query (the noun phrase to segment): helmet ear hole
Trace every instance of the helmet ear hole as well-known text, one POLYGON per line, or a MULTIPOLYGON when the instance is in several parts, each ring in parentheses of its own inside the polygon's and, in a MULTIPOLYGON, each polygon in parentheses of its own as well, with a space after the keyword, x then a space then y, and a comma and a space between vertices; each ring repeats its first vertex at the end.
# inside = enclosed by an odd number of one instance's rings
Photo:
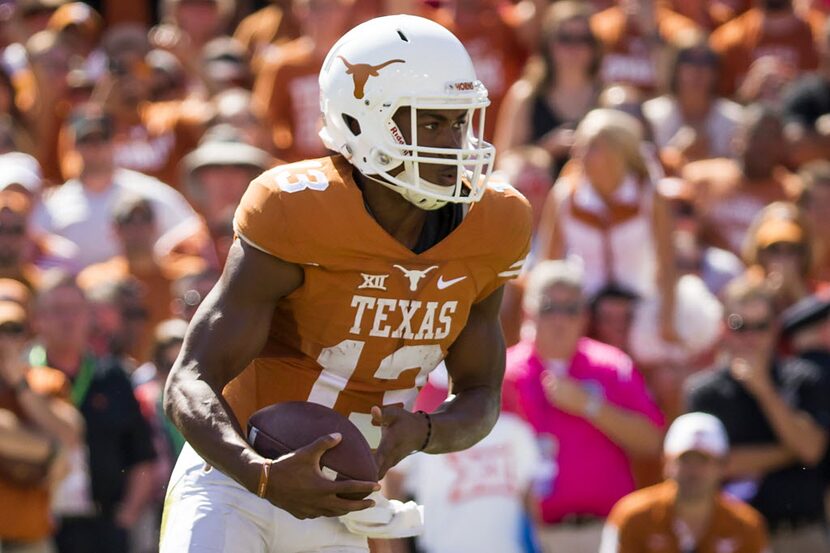
POLYGON ((344 113, 342 117, 348 129, 349 129, 353 136, 358 136, 362 133, 359 123, 357 119, 349 115, 344 113))

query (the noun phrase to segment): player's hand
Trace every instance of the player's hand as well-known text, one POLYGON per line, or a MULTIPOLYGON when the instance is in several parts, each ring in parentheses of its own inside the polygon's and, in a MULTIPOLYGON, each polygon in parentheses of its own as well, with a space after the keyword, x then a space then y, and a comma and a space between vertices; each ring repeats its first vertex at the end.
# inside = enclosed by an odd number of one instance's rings
POLYGON ((266 497, 271 503, 300 519, 314 518, 323 516, 336 517, 375 506, 374 501, 366 499, 362 500, 352 500, 341 498, 336 494, 369 494, 380 489, 380 485, 375 482, 349 481, 331 481, 324 476, 320 467, 320 459, 326 451, 336 446, 343 439, 339 433, 320 438, 306 446, 273 462, 271 466, 266 497))
POLYGON ((372 424, 382 428, 382 438, 375 454, 379 470, 379 478, 383 478, 387 471, 407 456, 419 449, 423 444, 428 432, 428 425, 424 416, 408 411, 399 405, 389 405, 381 407, 376 406, 371 409, 372 424))

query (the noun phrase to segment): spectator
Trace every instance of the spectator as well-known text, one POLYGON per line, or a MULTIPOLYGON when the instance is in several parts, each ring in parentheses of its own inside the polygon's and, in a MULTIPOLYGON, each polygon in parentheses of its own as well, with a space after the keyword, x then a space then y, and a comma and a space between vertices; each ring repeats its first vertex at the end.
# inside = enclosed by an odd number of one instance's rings
POLYGON ((609 284, 596 292, 591 298, 589 303, 590 315, 588 337, 617 348, 624 352, 628 353, 630 348, 630 335, 638 298, 636 294, 613 284, 609 284))
POLYGON ((113 222, 121 248, 121 253, 105 262, 87 267, 78 276, 78 282, 82 288, 87 289, 99 283, 108 282, 120 282, 131 277, 135 279, 141 290, 146 306, 147 318, 137 340, 137 350, 128 350, 140 363, 149 359, 152 330, 157 324, 171 316, 171 284, 185 267, 190 269, 203 267, 206 263, 200 258, 193 258, 189 264, 181 263, 175 267, 170 267, 160 262, 154 251, 154 242, 156 219, 151 203, 143 198, 128 195, 119 199, 114 207, 113 222))
MULTIPOLYGON (((552 157, 543 149, 537 146, 524 146, 502 153, 499 157, 499 171, 503 173, 506 181, 510 183, 528 199, 533 213, 532 218, 533 241, 525 266, 533 266, 538 255, 538 246, 537 233, 545 200, 553 185, 551 174, 552 157)), ((507 346, 513 345, 519 341, 523 319, 522 306, 522 283, 517 281, 510 281, 505 287, 500 316, 507 346)))
POLYGON ((723 58, 719 89, 722 95, 729 97, 742 87, 744 100, 758 100, 766 87, 772 86, 777 89, 797 71, 808 71, 816 68, 818 61, 812 32, 809 24, 798 16, 793 9, 791 0, 760 0, 755 6, 736 18, 724 24, 710 36, 711 47, 723 58), (771 56, 766 60, 762 60, 766 56, 771 56))
POLYGON ((40 277, 40 269, 28 261, 29 248, 33 245, 29 227, 29 218, 31 210, 31 203, 25 194, 12 190, 5 190, 0 192, 0 277, 18 280, 31 288, 37 287, 40 277))
POLYGON ((731 283, 725 294, 726 317, 724 321, 720 365, 716 370, 695 376, 688 382, 687 409, 715 415, 724 423, 732 446, 728 465, 729 491, 758 509, 769 523, 773 553, 824 553, 830 548, 825 528, 822 475, 816 467, 826 452, 830 422, 830 391, 818 367, 806 361, 779 357, 775 352, 778 335, 773 295, 762 285, 744 278, 731 283))
POLYGON ((249 91, 238 88, 234 88, 219 93, 212 98, 214 114, 209 123, 209 127, 225 124, 229 125, 237 131, 244 142, 270 153, 274 147, 269 130, 261 114, 258 106, 254 103, 252 95, 249 91))
POLYGON ((653 142, 660 151, 661 160, 670 172, 677 173, 686 162, 715 157, 734 157, 733 147, 734 139, 741 117, 741 106, 717 95, 717 73, 719 61, 717 55, 700 39, 694 39, 675 49, 669 71, 667 93, 643 103, 643 112, 652 130, 653 142))
POLYGON ((702 413, 689 413, 678 418, 669 429, 664 446, 667 479, 664 483, 635 492, 621 499, 612 511, 604 531, 600 553, 632 553, 654 549, 658 543, 661 551, 672 552, 720 553, 726 551, 734 553, 763 553, 767 551, 767 537, 763 519, 759 513, 750 507, 720 492, 720 485, 724 476, 729 447, 725 427, 716 417, 702 413))
POLYGON ((579 256, 585 264, 585 290, 590 297, 604 286, 613 283, 645 298, 656 296, 660 304, 659 322, 662 339, 672 342, 677 340, 674 317, 676 276, 671 245, 671 216, 666 201, 655 193, 646 161, 641 152, 641 126, 633 117, 616 110, 598 109, 588 114, 577 129, 573 169, 564 173, 548 198, 540 229, 541 257, 559 259, 569 256, 579 256))
POLYGON ((51 494, 50 487, 62 477, 66 470, 65 451, 77 447, 83 438, 83 422, 81 416, 69 401, 69 387, 66 377, 59 371, 45 367, 32 368, 25 361, 24 353, 29 333, 28 314, 22 306, 4 300, 0 304, 0 548, 5 553, 45 553, 52 550, 51 537, 53 530, 49 507, 51 494))
POLYGON ((270 0, 266 6, 244 18, 235 29, 234 36, 247 50, 252 60, 252 69, 255 75, 259 72, 262 62, 262 57, 271 45, 280 45, 300 37, 299 25, 296 19, 295 13, 291 8, 291 0, 270 0))
POLYGON ((757 216, 748 232, 744 248, 744 261, 753 275, 765 279, 775 296, 777 310, 783 310, 812 292, 815 286, 812 279, 813 271, 814 246, 810 229, 804 215, 795 204, 782 202, 775 202, 765 207, 757 216))
POLYGON ((83 2, 72 2, 61 5, 49 18, 47 28, 58 34, 59 39, 65 48, 71 53, 70 64, 76 66, 83 64, 88 56, 96 49, 103 29, 103 21, 99 13, 83 2))
POLYGON ((188 95, 186 73, 178 59, 169 52, 155 48, 147 54, 145 60, 151 72, 151 79, 149 97, 150 102, 175 102, 185 100, 188 95))
POLYGON ((532 428, 514 413, 502 413, 490 434, 470 449, 445 455, 430 455, 419 453, 407 458, 388 473, 384 481, 384 493, 391 498, 403 499, 411 496, 424 508, 425 532, 416 539, 423 553, 452 553, 460 551, 497 551, 501 553, 520 553, 524 551, 523 527, 527 507, 533 507, 532 482, 541 462, 541 458, 532 428))
POLYGON ((815 247, 816 261, 815 268, 815 276, 819 281, 830 282, 830 161, 824 160, 817 160, 804 165, 799 172, 802 185, 797 201, 807 220, 812 231, 815 247))
MULTIPOLYGON (((179 188, 177 165, 183 156, 195 146, 203 130, 209 108, 201 101, 186 101, 150 102, 157 77, 150 62, 159 55, 153 52, 144 29, 136 26, 123 26, 112 29, 105 35, 103 43, 107 58, 106 72, 96 92, 96 100, 104 103, 104 109, 112 119, 112 136, 116 166, 150 175, 175 188, 179 188)), ((62 170, 66 179, 79 175, 81 162, 77 153, 72 151, 70 140, 64 136, 62 170)))
MULTIPOLYGON (((155 470, 155 480, 160 483, 168 482, 175 462, 185 442, 180 432, 169 420, 163 410, 162 403, 162 392, 169 372, 181 348, 187 328, 187 323, 180 319, 169 319, 155 326, 151 360, 139 367, 132 375, 135 391, 142 413, 152 428, 154 446, 158 454, 155 470)), ((139 553, 158 551, 159 527, 166 488, 163 483, 156 491, 148 508, 140 523, 145 527, 144 535, 151 538, 142 544, 134 544, 133 550, 139 553)))
POLYGON ((36 147, 35 156, 42 168, 46 180, 57 183, 62 182, 59 154, 59 140, 60 130, 66 115, 64 102, 71 96, 68 81, 69 66, 68 53, 59 42, 57 34, 51 31, 42 31, 29 38, 25 45, 30 65, 29 74, 19 77, 23 81, 18 98, 18 104, 30 124, 30 131, 36 147))
POLYGON ((234 14, 236 7, 236 0, 162 0, 161 5, 163 23, 150 31, 151 40, 158 46, 162 45, 176 54, 185 67, 196 67, 199 54, 209 41, 225 34, 226 28, 234 14))
POLYGON ((190 321, 201 303, 219 279, 219 273, 214 269, 209 268, 193 273, 184 275, 176 280, 172 286, 172 294, 173 296, 172 309, 174 316, 185 320, 190 321))
POLYGON ((691 20, 678 14, 655 0, 621 0, 618 5, 599 12, 592 17, 591 26, 605 48, 606 53, 603 59, 601 74, 602 80, 606 85, 619 84, 634 85, 648 95, 656 90, 660 82, 659 68, 664 48, 682 34, 697 30, 697 25, 691 20))
POLYGON ((568 158, 573 141, 573 131, 579 122, 595 105, 599 92, 598 73, 602 57, 601 45, 592 32, 589 24, 591 11, 583 4, 568 0, 552 4, 545 15, 541 40, 537 56, 528 63, 523 77, 509 88, 498 116, 498 123, 495 141, 498 151, 504 152, 511 148, 531 143, 546 149, 555 161, 552 171, 555 177, 568 158))
POLYGON ((268 124, 272 130, 272 138, 278 158, 291 162, 324 156, 327 152, 318 136, 319 110, 319 94, 318 75, 327 52, 351 25, 350 14, 355 0, 298 0, 292 3, 295 15, 301 26, 301 37, 284 45, 268 55, 264 61, 254 86, 254 101, 264 108, 268 124))
POLYGON ((795 198, 798 182, 782 167, 786 157, 786 147, 783 136, 782 121, 778 112, 766 107, 755 105, 747 108, 735 143, 736 159, 723 159, 703 160, 687 164, 682 173, 682 177, 691 183, 695 192, 695 207, 702 224, 702 242, 739 254, 751 222, 764 206, 775 201, 786 201, 795 198))
POLYGON ((138 518, 158 484, 152 477, 152 466, 155 456, 150 439, 150 430, 140 413, 129 379, 116 358, 97 358, 88 353, 87 344, 90 327, 90 308, 85 296, 73 279, 50 274, 51 279, 44 283, 36 302, 36 328, 39 344, 32 348, 29 358, 33 366, 54 366, 72 382, 72 399, 83 415, 86 425, 86 441, 88 449, 88 478, 92 488, 76 491, 85 494, 90 511, 61 518, 56 539, 59 553, 83 552, 122 553, 127 550, 128 531, 138 518))
POLYGON ((183 177, 188 195, 196 209, 204 219, 203 232, 197 236, 187 236, 185 241, 171 244, 165 240, 159 247, 159 251, 170 251, 174 255, 180 252, 200 253, 206 249, 210 251, 205 256, 209 259, 218 259, 218 267, 223 266, 234 237, 231 224, 235 210, 243 194, 252 180, 272 165, 272 159, 266 152, 244 142, 239 132, 226 124, 213 128, 207 133, 197 149, 186 156, 182 162, 183 177))
POLYGON ((535 338, 524 341, 508 350, 504 398, 506 409, 521 414, 535 430, 542 450, 545 474, 539 476, 536 491, 542 525, 538 529, 544 552, 594 553, 598 550, 603 521, 616 501, 634 490, 631 458, 655 456, 659 452, 662 416, 646 390, 644 383, 629 357, 615 348, 584 337, 588 316, 582 272, 571 261, 545 261, 537 265, 529 274, 524 307, 535 325, 535 338))
POLYGON ((30 122, 25 118, 18 105, 18 92, 6 67, 0 67, 0 113, 6 124, 10 127, 13 150, 30 154, 34 154, 37 152, 30 128, 30 122))
POLYGON ((657 184, 658 192, 668 200, 674 220, 673 240, 677 270, 679 275, 693 274, 700 278, 711 293, 719 295, 722 289, 734 278, 742 274, 745 269, 743 262, 734 254, 726 250, 703 243, 700 218, 695 209, 695 201, 696 191, 691 183, 679 178, 663 178, 657 184))
POLYGON ((223 36, 214 39, 205 45, 202 53, 201 70, 209 95, 213 96, 220 92, 234 88, 240 88, 248 90, 252 88, 252 78, 248 54, 243 45, 232 38, 223 36))
POLYGON ((801 75, 787 88, 783 96, 782 107, 787 125, 787 135, 791 143, 791 162, 797 166, 812 160, 818 160, 830 157, 830 97, 830 20, 828 20, 818 38, 817 44, 819 56, 819 65, 817 71, 801 75))
POLYGON ((194 212, 181 195, 159 181, 142 174, 115 166, 112 121, 110 117, 91 107, 83 107, 74 114, 71 121, 72 138, 84 166, 78 178, 70 180, 47 197, 34 214, 34 223, 38 229, 60 235, 72 241, 80 248, 78 262, 83 267, 108 260, 119 253, 118 242, 111 224, 112 208, 118 197, 129 193, 148 199, 157 217, 157 238, 180 225, 194 225, 197 220, 194 212))

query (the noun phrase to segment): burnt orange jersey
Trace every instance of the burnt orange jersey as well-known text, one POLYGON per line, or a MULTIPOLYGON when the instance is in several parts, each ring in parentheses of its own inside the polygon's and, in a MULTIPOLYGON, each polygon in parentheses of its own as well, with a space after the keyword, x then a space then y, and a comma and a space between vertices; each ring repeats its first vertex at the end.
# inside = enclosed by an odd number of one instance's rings
POLYGON ((278 402, 303 399, 329 406, 349 417, 376 446, 380 431, 369 423, 372 405, 402 404, 410 409, 429 372, 439 364, 465 325, 472 305, 483 299, 520 272, 530 245, 531 222, 529 205, 520 194, 507 185, 490 185, 482 199, 471 207, 461 224, 440 243, 417 255, 386 233, 365 209, 362 193, 352 178, 352 166, 340 155, 274 168, 252 182, 236 213, 235 230, 242 240, 281 259, 304 267, 304 283, 276 306, 267 344, 257 359, 224 389, 224 394, 243 427, 254 410, 278 402))

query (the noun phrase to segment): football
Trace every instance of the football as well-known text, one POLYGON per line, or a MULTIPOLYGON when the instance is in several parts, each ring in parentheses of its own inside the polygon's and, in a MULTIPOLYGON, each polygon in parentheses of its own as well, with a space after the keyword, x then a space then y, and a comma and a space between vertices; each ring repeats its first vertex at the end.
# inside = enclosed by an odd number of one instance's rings
MULTIPOLYGON (((332 433, 339 433, 343 436, 341 442, 324 453, 321 459, 321 469, 335 480, 355 480, 376 482, 378 478, 378 468, 372 451, 367 441, 355 425, 341 414, 327 407, 315 403, 300 401, 293 401, 275 404, 261 409, 253 414, 248 421, 247 435, 249 444, 261 455, 268 458, 275 459, 308 445, 317 439, 332 433)), ((356 497, 343 495, 348 499, 363 499, 363 495, 356 497)))

